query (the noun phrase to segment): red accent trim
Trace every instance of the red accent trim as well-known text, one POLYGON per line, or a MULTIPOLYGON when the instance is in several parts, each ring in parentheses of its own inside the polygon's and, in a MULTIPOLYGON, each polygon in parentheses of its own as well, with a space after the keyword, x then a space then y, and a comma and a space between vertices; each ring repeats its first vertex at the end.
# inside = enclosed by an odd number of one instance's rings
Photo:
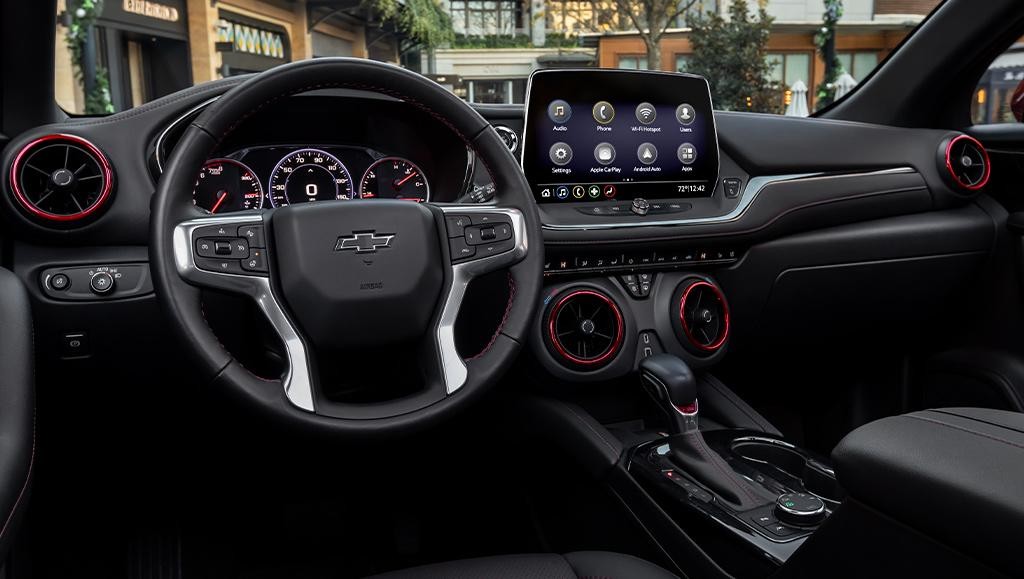
POLYGON ((728 306, 721 291, 714 285, 706 281, 700 280, 690 285, 685 291, 680 299, 679 312, 679 317, 685 335, 692 345, 703 351, 710 352, 715 352, 723 345, 728 336, 730 328, 730 318, 728 306), (692 291, 698 287, 706 287, 712 290, 722 307, 723 311, 724 327, 719 338, 713 343, 708 345, 704 345, 698 342, 693 335, 684 315, 684 307, 692 291))
POLYGON ((990 159, 984 146, 976 139, 968 135, 959 135, 951 140, 947 146, 945 152, 945 163, 947 170, 956 183, 967 190, 974 191, 981 189, 988 183, 991 172, 991 166, 990 159), (968 140, 975 144, 982 154, 985 164, 983 177, 976 185, 968 185, 959 179, 953 169, 951 159, 951 152, 953 145, 962 140, 968 140))
POLYGON ((34 216, 50 221, 67 222, 79 220, 99 210, 109 198, 113 182, 113 173, 112 168, 106 156, 94 145, 89 141, 81 137, 62 133, 42 136, 28 143, 20 149, 11 166, 10 181, 16 199, 23 208, 34 216), (104 185, 97 200, 89 207, 80 212, 66 215, 47 212, 37 207, 28 200, 21 188, 18 177, 23 169, 22 163, 29 151, 39 145, 51 141, 69 141, 84 148, 89 152, 99 161, 104 181, 104 185))
POLYGON ((605 362, 618 353, 622 346, 624 334, 624 324, 621 312, 616 303, 608 296, 601 292, 587 289, 578 289, 571 291, 561 298, 552 309, 548 317, 548 337, 558 354, 572 363, 585 366, 593 366, 605 362), (571 299, 580 295, 585 295, 598 298, 611 308, 615 316, 617 324, 617 330, 615 338, 612 344, 606 352, 597 358, 589 359, 580 358, 569 353, 561 343, 557 336, 555 324, 558 315, 562 307, 571 299))
POLYGON ((677 411, 683 414, 689 415, 698 414, 698 404, 695 400, 693 403, 684 406, 674 405, 677 411))

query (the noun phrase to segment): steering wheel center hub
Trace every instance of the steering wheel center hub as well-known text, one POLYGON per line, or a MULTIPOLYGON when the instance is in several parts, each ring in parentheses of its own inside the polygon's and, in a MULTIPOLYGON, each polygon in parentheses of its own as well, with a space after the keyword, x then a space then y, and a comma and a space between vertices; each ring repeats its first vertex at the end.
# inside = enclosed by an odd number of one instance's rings
POLYGON ((437 219, 427 206, 406 201, 376 200, 372 202, 349 201, 301 204, 281 208, 271 216, 272 237, 283 298, 304 332, 317 347, 327 349, 392 344, 421 337, 427 329, 443 286, 443 261, 437 219))

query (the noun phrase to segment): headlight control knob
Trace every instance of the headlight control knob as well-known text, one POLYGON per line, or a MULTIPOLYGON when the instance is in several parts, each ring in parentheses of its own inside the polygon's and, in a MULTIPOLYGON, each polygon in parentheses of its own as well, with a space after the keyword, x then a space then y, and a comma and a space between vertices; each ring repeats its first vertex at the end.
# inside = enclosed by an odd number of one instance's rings
POLYGON ((818 525, 826 516, 825 503, 819 498, 806 493, 784 493, 777 498, 775 508, 775 515, 782 522, 802 527, 818 525))
POLYGON ((115 286, 115 279, 109 272, 103 271, 94 273, 91 277, 89 283, 91 291, 98 295, 104 295, 113 291, 115 286))

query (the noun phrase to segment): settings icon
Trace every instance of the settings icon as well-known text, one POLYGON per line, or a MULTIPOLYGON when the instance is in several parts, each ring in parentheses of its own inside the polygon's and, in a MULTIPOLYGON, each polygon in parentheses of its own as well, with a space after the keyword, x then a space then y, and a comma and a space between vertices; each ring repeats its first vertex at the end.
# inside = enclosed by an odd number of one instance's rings
POLYGON ((557 142, 549 149, 549 156, 552 162, 557 165, 563 166, 569 163, 573 156, 573 152, 570 146, 566 143, 562 142, 557 142))

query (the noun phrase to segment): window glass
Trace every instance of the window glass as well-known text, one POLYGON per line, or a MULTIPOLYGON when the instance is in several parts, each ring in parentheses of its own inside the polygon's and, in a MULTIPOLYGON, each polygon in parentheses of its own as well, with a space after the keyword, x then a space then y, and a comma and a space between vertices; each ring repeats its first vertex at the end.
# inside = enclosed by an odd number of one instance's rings
POLYGON ((979 81, 971 101, 971 119, 976 124, 1011 123, 1018 122, 1011 108, 1012 98, 1015 90, 1024 79, 1024 43, 1016 43, 992 62, 979 81))
MULTIPOLYGON (((686 0, 658 4, 666 11, 647 22, 650 4, 642 0, 20 0, 55 2, 55 101, 71 114, 101 115, 124 110, 206 81, 267 70, 281 64, 310 58, 344 56, 390 62, 426 75, 470 102, 522 103, 527 78, 536 69, 596 67, 687 72, 707 76, 715 105, 721 109, 808 115, 830 102, 827 60, 819 47, 821 34, 831 36, 841 67, 861 82, 893 48, 942 0, 843 0, 842 16, 836 21, 825 21, 826 6, 839 0, 686 0), (807 92, 790 90, 800 80, 807 92)), ((1005 103, 1016 63, 1004 60, 996 63, 971 105, 977 119, 1007 118, 1005 103)))
POLYGON ((618 68, 622 69, 643 70, 647 69, 647 58, 643 56, 620 56, 618 62, 618 68))

